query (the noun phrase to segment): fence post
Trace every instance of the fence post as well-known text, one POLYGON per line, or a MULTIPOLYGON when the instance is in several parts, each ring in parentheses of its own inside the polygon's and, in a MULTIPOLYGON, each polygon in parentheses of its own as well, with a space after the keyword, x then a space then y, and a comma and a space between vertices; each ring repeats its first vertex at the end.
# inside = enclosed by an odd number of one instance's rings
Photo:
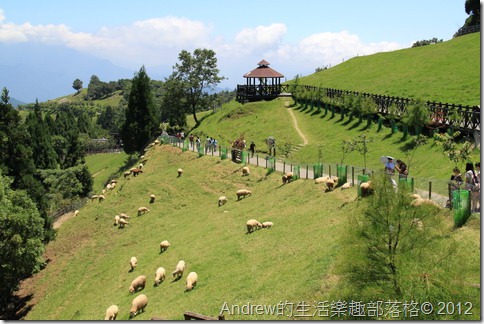
POLYGON ((283 162, 283 173, 285 173, 285 159, 283 162))
POLYGON ((352 166, 352 185, 354 186, 355 185, 354 176, 354 166, 352 166))
POLYGON ((257 153, 256 155, 256 165, 259 166, 259 162, 258 164, 259 161, 259 158, 257 153))
POLYGON ((432 183, 433 182, 429 181, 429 194, 428 199, 431 199, 431 193, 432 187, 432 183))
POLYGON ((329 165, 329 177, 331 177, 331 165, 329 165))
POLYGON ((308 179, 308 165, 306 165, 306 179, 308 179))

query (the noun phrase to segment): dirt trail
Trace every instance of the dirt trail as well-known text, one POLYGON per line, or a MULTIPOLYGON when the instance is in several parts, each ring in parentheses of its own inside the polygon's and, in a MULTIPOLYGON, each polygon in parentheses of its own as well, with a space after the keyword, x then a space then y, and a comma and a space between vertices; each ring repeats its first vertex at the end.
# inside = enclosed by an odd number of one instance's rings
POLYGON ((297 120, 291 108, 287 108, 287 110, 291 116, 293 120, 293 124, 295 129, 299 135, 302 139, 303 141, 303 145, 307 145, 308 144, 308 140, 304 134, 299 128, 298 125, 297 120))

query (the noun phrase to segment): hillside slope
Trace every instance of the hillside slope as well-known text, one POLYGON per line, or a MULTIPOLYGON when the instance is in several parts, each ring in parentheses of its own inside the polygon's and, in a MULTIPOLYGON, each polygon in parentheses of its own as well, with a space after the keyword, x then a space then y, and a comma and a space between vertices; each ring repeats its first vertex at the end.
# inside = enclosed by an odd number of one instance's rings
MULTIPOLYGON (((250 177, 241 177, 241 166, 228 161, 208 156, 200 158, 193 152, 184 152, 174 147, 164 145, 155 147, 146 153, 144 172, 138 176, 126 179, 120 177, 116 190, 107 193, 105 202, 88 202, 78 216, 61 225, 56 240, 48 244, 46 255, 50 260, 46 268, 31 280, 35 303, 25 320, 98 320, 103 318, 106 307, 116 303, 120 309, 118 319, 127 320, 133 295, 128 293, 129 284, 137 275, 147 275, 147 284, 142 293, 148 295, 149 303, 145 312, 135 318, 148 321, 153 315, 169 319, 182 319, 186 310, 216 317, 225 307, 248 305, 282 305, 284 312, 225 315, 227 319, 298 319, 296 312, 289 314, 288 306, 303 302, 311 304, 312 319, 324 319, 325 315, 317 315, 314 308, 318 302, 336 300, 349 296, 358 296, 346 282, 345 276, 337 265, 347 262, 341 249, 348 238, 349 215, 356 215, 363 205, 355 200, 356 189, 326 193, 311 181, 298 180, 282 187, 279 173, 267 174, 266 169, 253 167, 250 177), (251 218, 275 222, 273 227, 246 234, 246 221, 251 218), (193 291, 184 294, 185 275, 195 270, 199 276, 199 282, 193 291), (173 281, 171 273, 179 259, 186 260, 187 268, 181 281, 173 281), (113 226, 113 216, 123 212, 131 216, 130 223, 124 230, 113 226), (166 269, 168 276, 159 287, 152 287, 155 270, 161 266, 166 269), (235 193, 240 187, 252 190, 252 196, 236 201, 235 193), (128 272, 130 256, 136 256, 139 262, 134 272, 128 272), (166 239, 172 244, 165 253, 159 254, 159 243, 166 239), (217 197, 225 194, 230 201, 222 207, 217 207, 217 197), (135 216, 139 206, 149 206, 150 212, 140 216, 135 216), (152 192, 157 197, 155 204, 149 204, 149 196, 152 192), (181 177, 177 177, 178 167, 185 171, 181 177)), ((447 278, 452 278, 450 286, 477 306, 472 310, 478 312, 479 292, 465 287, 458 276, 463 275, 467 282, 479 282, 479 221, 472 218, 465 227, 456 231, 445 230, 435 248, 444 249, 455 240, 458 247, 466 246, 468 254, 453 254, 454 260, 445 259, 451 264, 466 264, 463 268, 439 266, 437 270, 430 263, 427 271, 439 279, 443 270, 447 278)), ((442 219, 451 224, 447 211, 442 211, 442 219)))
POLYGON ((299 83, 309 85, 386 95, 413 98, 420 98, 424 100, 469 105, 480 105, 480 33, 473 33, 444 42, 420 47, 404 49, 392 52, 386 52, 365 56, 356 57, 330 68, 299 79, 299 83))

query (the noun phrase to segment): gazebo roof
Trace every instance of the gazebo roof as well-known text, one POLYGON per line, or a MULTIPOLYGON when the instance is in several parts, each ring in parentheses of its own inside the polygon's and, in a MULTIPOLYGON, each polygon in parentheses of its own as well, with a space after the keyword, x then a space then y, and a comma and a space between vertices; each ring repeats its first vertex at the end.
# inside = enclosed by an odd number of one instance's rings
POLYGON ((259 66, 253 70, 243 75, 244 78, 282 78, 285 76, 280 73, 269 67, 268 66, 270 63, 264 60, 263 60, 258 63, 259 66))

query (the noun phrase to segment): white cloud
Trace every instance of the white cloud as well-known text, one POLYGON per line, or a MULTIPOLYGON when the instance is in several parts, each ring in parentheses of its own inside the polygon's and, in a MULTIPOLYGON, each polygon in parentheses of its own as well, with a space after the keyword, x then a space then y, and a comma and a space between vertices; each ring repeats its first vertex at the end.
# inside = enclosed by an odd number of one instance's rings
POLYGON ((212 35, 213 26, 202 22, 173 16, 137 21, 129 25, 114 27, 104 27, 95 33, 73 32, 65 25, 41 25, 4 23, 5 16, 0 8, 0 42, 40 42, 50 44, 62 44, 68 47, 103 58, 126 68, 137 69, 143 64, 147 66, 174 65, 177 61, 179 52, 184 49, 191 51, 196 48, 212 48, 217 54, 221 74, 229 78, 232 84, 243 82, 242 75, 254 68, 261 59, 269 60, 272 67, 291 78, 298 73, 306 75, 314 72, 314 68, 341 63, 341 61, 359 55, 367 55, 383 51, 389 51, 402 48, 401 44, 390 42, 364 44, 357 35, 346 31, 335 33, 327 32, 311 34, 294 44, 283 43, 288 28, 282 23, 277 23, 242 29, 229 41, 218 35, 212 35))

